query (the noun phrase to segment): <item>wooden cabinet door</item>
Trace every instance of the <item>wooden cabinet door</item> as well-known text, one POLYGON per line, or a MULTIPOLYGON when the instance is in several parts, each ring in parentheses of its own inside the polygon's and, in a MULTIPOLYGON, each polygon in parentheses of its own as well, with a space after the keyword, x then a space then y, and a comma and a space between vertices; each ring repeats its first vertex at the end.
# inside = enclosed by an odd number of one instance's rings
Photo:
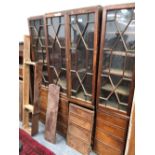
POLYGON ((66 52, 66 38, 65 25, 66 21, 65 20, 65 16, 63 12, 58 12, 60 13, 50 13, 45 15, 45 28, 46 42, 47 60, 48 64, 48 68, 49 82, 60 86, 60 90, 63 95, 67 95, 67 70, 66 59, 67 61, 66 52))
POLYGON ((108 6, 103 8, 102 25, 102 30, 100 48, 100 54, 98 75, 97 96, 97 114, 96 121, 95 144, 95 149, 100 155, 105 154, 111 155, 115 154, 121 155, 123 154, 126 141, 126 134, 128 129, 128 125, 129 119, 134 90, 134 78, 135 56, 135 15, 134 4, 118 5, 108 6))
POLYGON ((39 61, 43 62, 42 79, 42 83, 43 85, 47 85, 49 84, 48 79, 47 66, 46 53, 45 38, 44 21, 44 16, 34 16, 36 17, 31 17, 28 19, 29 29, 31 40, 31 57, 32 61, 39 61))
POLYGON ((94 105, 95 96, 96 76, 97 59, 98 53, 98 33, 99 19, 98 21, 99 15, 99 11, 100 7, 93 7, 89 8, 82 8, 69 11, 68 12, 69 16, 68 31, 71 33, 68 33, 68 39, 69 45, 68 49, 69 67, 70 86, 69 95, 71 102, 77 103, 77 102, 86 106, 89 106, 94 105))

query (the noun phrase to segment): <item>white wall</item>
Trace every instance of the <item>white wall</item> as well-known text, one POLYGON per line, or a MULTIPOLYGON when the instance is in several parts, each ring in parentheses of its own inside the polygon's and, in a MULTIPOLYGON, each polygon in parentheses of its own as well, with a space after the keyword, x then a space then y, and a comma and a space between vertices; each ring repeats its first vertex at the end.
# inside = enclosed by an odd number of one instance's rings
POLYGON ((41 15, 46 13, 58 11, 66 10, 70 9, 83 7, 97 5, 101 5, 101 6, 113 4, 130 3, 135 1, 133 0, 26 0, 22 1, 23 0, 19 1, 17 5, 20 6, 19 11, 19 20, 18 35, 19 41, 23 41, 23 35, 25 34, 29 34, 28 29, 28 27, 27 18, 31 16, 41 15))

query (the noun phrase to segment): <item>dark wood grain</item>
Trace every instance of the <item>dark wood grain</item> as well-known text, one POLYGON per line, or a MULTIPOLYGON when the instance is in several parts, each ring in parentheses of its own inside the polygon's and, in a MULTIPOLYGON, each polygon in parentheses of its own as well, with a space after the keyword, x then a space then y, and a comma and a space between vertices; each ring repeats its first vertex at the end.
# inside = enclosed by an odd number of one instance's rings
POLYGON ((56 131, 57 117, 58 109, 59 97, 60 87, 53 84, 51 84, 49 85, 48 96, 48 102, 46 116, 45 131, 45 139, 53 143, 57 142, 56 141, 56 131))

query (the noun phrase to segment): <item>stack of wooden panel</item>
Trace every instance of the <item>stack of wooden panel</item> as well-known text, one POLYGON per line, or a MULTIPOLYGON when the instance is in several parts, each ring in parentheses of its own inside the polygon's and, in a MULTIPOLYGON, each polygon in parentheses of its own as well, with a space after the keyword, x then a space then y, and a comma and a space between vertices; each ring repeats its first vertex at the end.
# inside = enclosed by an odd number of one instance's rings
POLYGON ((68 145, 72 147, 80 152, 85 155, 87 155, 90 153, 91 149, 91 144, 92 132, 94 120, 94 112, 91 110, 89 110, 80 106, 74 105, 75 104, 70 104, 69 111, 68 129, 67 136, 67 141, 68 145))

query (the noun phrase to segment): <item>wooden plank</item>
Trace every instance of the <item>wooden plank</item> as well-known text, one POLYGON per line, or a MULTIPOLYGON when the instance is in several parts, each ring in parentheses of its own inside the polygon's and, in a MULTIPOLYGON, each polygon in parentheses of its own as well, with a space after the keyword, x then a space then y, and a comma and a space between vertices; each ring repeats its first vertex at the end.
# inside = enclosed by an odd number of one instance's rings
POLYGON ((34 68, 34 94, 33 92, 34 96, 33 102, 34 108, 34 113, 38 113, 40 110, 40 103, 39 105, 40 100, 39 97, 40 93, 40 89, 42 80, 42 70, 43 64, 41 62, 37 62, 34 68))
POLYGON ((84 108, 83 107, 72 104, 70 104, 69 109, 68 130, 67 128, 67 144, 83 154, 89 154, 91 149, 91 143, 92 133, 94 121, 94 111, 84 108))
MULTIPOLYGON (((68 119, 68 113, 69 111, 68 102, 67 98, 63 98, 65 97, 63 96, 62 95, 59 101, 59 106, 57 120, 57 130, 61 135, 66 137, 67 133, 68 119)), ((41 87, 40 96, 41 103, 40 107, 41 109, 40 116, 40 120, 45 124, 47 107, 48 97, 48 87, 46 87, 42 85, 41 87)))
POLYGON ((22 104, 23 100, 23 81, 19 80, 19 120, 22 121, 23 105, 23 102, 22 104))
MULTIPOLYGON (((123 75, 123 70, 120 69, 110 68, 110 74, 116 75, 120 76, 123 75)), ((132 78, 132 71, 125 70, 124 75, 125 77, 132 78)), ((109 73, 109 69, 106 69, 102 72, 106 73, 109 73)))
POLYGON ((43 86, 41 86, 40 97, 40 103, 41 101, 40 105, 41 111, 46 112, 47 108, 48 96, 48 88, 46 88, 43 86))
POLYGON ((110 124, 107 122, 101 121, 103 120, 98 119, 98 118, 97 116, 96 123, 96 128, 98 128, 106 132, 107 132, 112 135, 119 138, 119 139, 124 140, 126 136, 126 130, 121 128, 117 126, 115 126, 111 124, 110 124))
POLYGON ((64 115, 68 115, 69 110, 68 105, 68 101, 64 100, 65 99, 60 99, 59 106, 59 113, 63 114, 64 115))
POLYGON ((67 128, 68 124, 64 124, 64 123, 58 121, 57 124, 57 130, 59 133, 60 134, 65 137, 67 136, 67 128))
POLYGON ((24 46, 23 53, 24 63, 27 61, 31 61, 30 58, 30 36, 26 35, 24 37, 24 46))
POLYGON ((127 129, 128 123, 128 119, 125 119, 125 117, 123 118, 124 117, 119 117, 119 115, 115 114, 115 115, 108 113, 100 111, 98 111, 97 118, 104 121, 108 122, 116 126, 120 127, 124 129, 127 129))
POLYGON ((68 115, 64 115, 58 112, 58 116, 57 120, 60 122, 62 122, 66 124, 68 124, 68 115))
POLYGON ((93 115, 91 115, 91 112, 93 114, 93 111, 87 109, 74 104, 71 104, 70 109, 69 108, 70 112, 71 112, 89 121, 91 121, 93 119, 93 115))
POLYGON ((37 114, 32 114, 32 124, 31 131, 31 135, 36 135, 34 134, 38 133, 39 121, 39 113, 37 114))
POLYGON ((79 117, 76 115, 70 112, 69 121, 72 122, 77 125, 81 126, 85 129, 91 131, 92 129, 92 124, 91 123, 93 122, 90 122, 84 119, 81 119, 81 117, 79 117))
POLYGON ((23 78, 23 65, 19 65, 19 77, 22 78, 23 78))
POLYGON ((129 126, 128 132, 127 141, 125 152, 125 155, 135 155, 135 101, 133 100, 132 108, 131 112, 131 116, 129 126))
POLYGON ((96 128, 96 137, 95 138, 100 141, 115 149, 120 151, 124 149, 124 144, 125 142, 120 141, 118 138, 114 137, 113 136, 108 134, 103 131, 99 130, 101 129, 96 128))
POLYGON ((105 84, 105 85, 101 87, 101 89, 109 91, 113 91, 111 90, 115 89, 115 92, 122 95, 127 96, 129 95, 129 88, 127 87, 122 86, 118 86, 116 89, 111 86, 113 85, 109 84, 105 84))
POLYGON ((69 134, 74 135, 80 139, 81 139, 87 143, 89 145, 91 143, 91 139, 90 132, 78 126, 77 126, 73 123, 69 123, 69 127, 68 132, 69 134))
POLYGON ((33 113, 34 106, 29 104, 28 104, 24 105, 24 107, 25 109, 31 111, 29 112, 33 113))
POLYGON ((83 141, 80 141, 82 140, 68 133, 67 134, 67 141, 68 145, 75 149, 76 150, 80 152, 84 155, 89 155, 89 153, 91 150, 91 149, 90 145, 89 145, 83 141))
POLYGON ((39 120, 43 123, 45 124, 46 118, 46 112, 41 111, 39 115, 39 120))
POLYGON ((48 102, 46 116, 45 131, 45 139, 53 143, 57 142, 56 141, 56 131, 57 117, 58 109, 59 97, 60 87, 56 85, 52 84, 49 85, 48 98, 48 102))
MULTIPOLYGON (((24 105, 29 103, 29 98, 30 94, 29 93, 30 87, 29 83, 30 85, 30 74, 29 65, 28 67, 24 62, 23 66, 23 126, 24 128, 28 128, 29 126, 29 116, 27 112, 25 111, 24 106, 24 105)), ((24 36, 24 48, 23 53, 24 57, 24 61, 25 63, 25 61, 30 59, 30 37, 28 36, 24 36)))
POLYGON ((95 140, 95 153, 96 151, 98 155, 122 155, 123 153, 117 150, 113 149, 112 148, 108 146, 103 143, 99 142, 101 141, 95 140))

